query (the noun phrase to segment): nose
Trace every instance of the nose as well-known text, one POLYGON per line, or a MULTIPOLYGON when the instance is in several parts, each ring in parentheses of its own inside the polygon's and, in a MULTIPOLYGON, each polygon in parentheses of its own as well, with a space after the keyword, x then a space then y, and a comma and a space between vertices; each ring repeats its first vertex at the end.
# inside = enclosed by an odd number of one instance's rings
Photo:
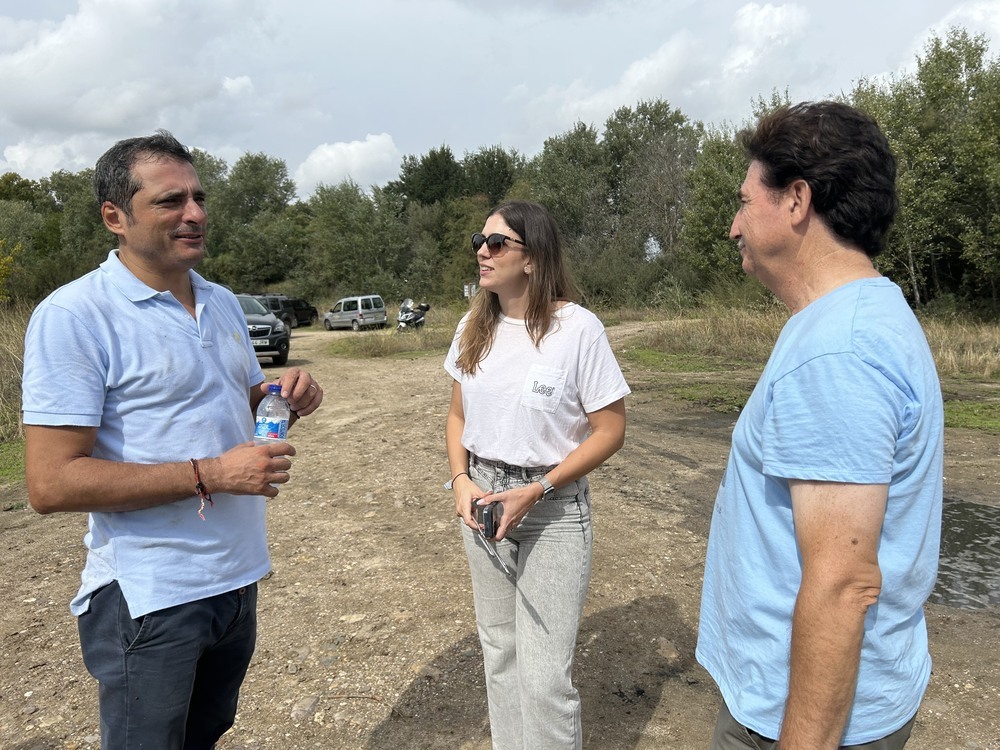
POLYGON ((729 238, 738 241, 741 237, 741 231, 738 225, 738 212, 734 217, 730 227, 729 238))
POLYGON ((198 224, 203 224, 208 216, 203 202, 193 199, 188 200, 185 207, 184 218, 185 223, 198 224))

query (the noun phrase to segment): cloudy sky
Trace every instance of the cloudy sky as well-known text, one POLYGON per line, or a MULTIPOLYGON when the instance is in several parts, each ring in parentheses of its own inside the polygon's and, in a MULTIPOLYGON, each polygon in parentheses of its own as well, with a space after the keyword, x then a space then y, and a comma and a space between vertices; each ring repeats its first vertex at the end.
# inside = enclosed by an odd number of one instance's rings
POLYGON ((319 183, 335 184, 348 176, 364 187, 396 178, 403 154, 421 155, 445 143, 458 158, 483 146, 500 145, 533 156, 546 140, 582 121, 598 128, 616 108, 655 98, 667 100, 691 119, 716 124, 746 122, 753 99, 786 89, 793 100, 822 98, 849 91, 858 79, 911 71, 928 38, 957 25, 990 38, 992 56, 1000 49, 1000 0, 803 0, 778 4, 732 0, 89 0, 0 0, 0 169, 36 179, 59 169, 86 169, 115 140, 167 127, 182 141, 233 163, 245 152, 262 152, 284 160, 303 198, 319 183))

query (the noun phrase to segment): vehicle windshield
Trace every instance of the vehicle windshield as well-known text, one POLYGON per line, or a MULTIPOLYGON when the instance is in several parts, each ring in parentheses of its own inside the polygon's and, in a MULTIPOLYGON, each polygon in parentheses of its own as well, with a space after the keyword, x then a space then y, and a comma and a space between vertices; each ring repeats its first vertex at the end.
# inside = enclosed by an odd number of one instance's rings
POLYGON ((261 302, 252 297, 247 296, 237 295, 237 299, 238 299, 244 314, 266 315, 268 311, 261 302))

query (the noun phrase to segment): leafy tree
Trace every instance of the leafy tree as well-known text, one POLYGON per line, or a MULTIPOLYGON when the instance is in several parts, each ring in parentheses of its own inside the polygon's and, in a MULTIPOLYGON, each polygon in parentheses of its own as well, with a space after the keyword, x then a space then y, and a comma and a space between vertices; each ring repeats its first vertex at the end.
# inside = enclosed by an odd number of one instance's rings
POLYGON ((8 172, 0 176, 0 200, 17 201, 23 201, 33 205, 39 197, 40 190, 36 182, 24 178, 13 172, 8 172))
POLYGON ((872 113, 884 128, 897 157, 900 210, 888 248, 878 265, 904 287, 917 305, 944 296, 958 295, 970 300, 985 295, 997 306, 1000 281, 998 228, 1000 224, 1000 145, 995 134, 1000 131, 1000 118, 996 106, 1000 92, 1000 69, 997 62, 984 59, 989 45, 984 37, 970 37, 964 30, 952 29, 946 39, 930 39, 914 74, 881 83, 864 80, 854 89, 854 103, 872 113))
POLYGON ((466 153, 463 161, 465 192, 469 195, 483 195, 491 206, 495 206, 504 200, 526 163, 526 159, 515 150, 505 151, 499 146, 483 147, 474 153, 466 153))
POLYGON ((608 212, 608 168, 606 154, 599 141, 596 129, 579 121, 572 129, 558 136, 551 137, 545 141, 542 151, 531 163, 533 175, 530 179, 530 191, 535 199, 550 211, 571 244, 586 236, 597 236, 603 234, 608 212))
POLYGON ((413 202, 429 205, 462 195, 465 189, 463 168, 455 159, 449 146, 443 145, 439 148, 431 150, 420 158, 410 155, 405 156, 402 161, 399 180, 390 182, 387 188, 402 198, 406 204, 413 202))
POLYGON ((737 194, 747 168, 746 160, 730 129, 708 131, 702 143, 694 167, 688 175, 689 195, 683 211, 683 226, 673 271, 688 289, 703 290, 739 282, 742 277, 738 255, 729 233, 737 205, 737 194))

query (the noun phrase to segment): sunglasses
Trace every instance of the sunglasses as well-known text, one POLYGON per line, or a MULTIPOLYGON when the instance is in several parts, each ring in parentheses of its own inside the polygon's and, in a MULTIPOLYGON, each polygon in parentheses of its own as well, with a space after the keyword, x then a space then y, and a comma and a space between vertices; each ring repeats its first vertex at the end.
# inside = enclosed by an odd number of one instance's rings
POLYGON ((502 257, 508 250, 505 245, 508 241, 526 248, 526 243, 500 233, 494 233, 486 236, 481 233, 476 233, 472 235, 472 245, 473 249, 476 254, 485 243, 491 258, 502 257))

